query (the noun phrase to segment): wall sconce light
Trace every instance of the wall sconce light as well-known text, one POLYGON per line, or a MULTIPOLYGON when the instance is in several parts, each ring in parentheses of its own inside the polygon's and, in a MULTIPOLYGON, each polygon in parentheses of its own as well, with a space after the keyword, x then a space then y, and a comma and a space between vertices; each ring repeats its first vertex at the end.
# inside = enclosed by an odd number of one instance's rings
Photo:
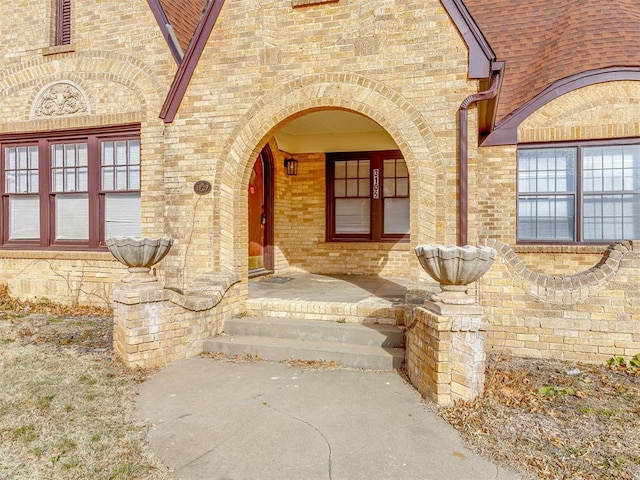
POLYGON ((298 161, 292 158, 288 158, 284 160, 284 165, 287 175, 292 176, 296 176, 298 173, 298 161))

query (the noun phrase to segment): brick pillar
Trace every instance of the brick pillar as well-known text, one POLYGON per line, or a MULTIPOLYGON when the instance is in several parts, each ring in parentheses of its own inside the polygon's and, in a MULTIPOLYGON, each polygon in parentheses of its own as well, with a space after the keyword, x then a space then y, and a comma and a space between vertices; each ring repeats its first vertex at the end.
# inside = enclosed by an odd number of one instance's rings
POLYGON ((482 307, 476 304, 470 305, 453 305, 427 301, 422 308, 415 308, 413 321, 408 326, 406 336, 407 349, 406 354, 406 366, 408 375, 412 383, 424 397, 428 398, 441 405, 448 405, 458 400, 470 400, 482 394, 484 389, 484 380, 485 358, 484 343, 486 336, 486 328, 482 307))
POLYGON ((169 298, 169 292, 164 290, 162 282, 151 282, 149 283, 120 283, 115 285, 113 294, 114 304, 114 350, 128 366, 155 366, 152 357, 156 356, 163 340, 161 333, 162 326, 166 315, 164 304, 169 298))

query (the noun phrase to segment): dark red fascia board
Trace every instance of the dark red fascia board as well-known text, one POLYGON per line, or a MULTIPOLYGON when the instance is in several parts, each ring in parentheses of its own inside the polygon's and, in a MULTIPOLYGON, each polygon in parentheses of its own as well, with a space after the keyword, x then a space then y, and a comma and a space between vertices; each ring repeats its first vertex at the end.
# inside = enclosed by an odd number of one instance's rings
POLYGON ((492 62, 496 59, 496 55, 488 42, 468 10, 462 0, 440 0, 443 6, 461 34, 469 50, 468 69, 468 77, 476 79, 490 79, 492 75, 492 62))
POLYGON ((173 122, 195 69, 222 8, 225 0, 211 0, 208 5, 197 27, 193 37, 175 76, 159 116, 167 123, 173 122))
POLYGON ((517 145, 518 141, 517 137, 519 125, 532 114, 546 104, 559 97, 574 90, 587 86, 612 81, 640 81, 640 67, 608 67, 584 72, 558 80, 496 124, 492 131, 480 142, 481 146, 517 145))
POLYGON ((163 36, 168 45, 171 52, 177 64, 180 64, 182 59, 181 54, 181 49, 176 46, 173 38, 170 34, 167 26, 169 22, 159 0, 148 0, 148 3, 153 14, 159 26, 163 36))

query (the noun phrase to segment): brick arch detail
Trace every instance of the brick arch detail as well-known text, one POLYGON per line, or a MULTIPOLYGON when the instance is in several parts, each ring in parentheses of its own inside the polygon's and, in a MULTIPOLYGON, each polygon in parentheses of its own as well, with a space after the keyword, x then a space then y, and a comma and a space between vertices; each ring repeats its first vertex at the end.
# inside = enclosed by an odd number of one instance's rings
POLYGON ((81 86, 87 94, 91 103, 92 99, 92 86, 87 83, 93 80, 109 80, 120 84, 131 90, 140 102, 142 118, 146 118, 152 111, 149 105, 161 105, 163 87, 151 70, 143 65, 138 61, 125 55, 113 54, 106 52, 83 52, 83 55, 77 55, 64 61, 56 61, 44 59, 28 62, 0 71, 0 91, 4 96, 8 96, 20 90, 27 88, 33 89, 28 105, 25 105, 25 115, 28 117, 32 103, 45 85, 58 81, 72 81, 81 86))
POLYGON ((501 241, 493 239, 486 239, 485 244, 497 250, 514 284, 527 294, 546 304, 572 305, 583 303, 588 298, 596 294, 615 278, 623 260, 633 249, 631 242, 617 242, 609 246, 599 262, 591 268, 582 272, 571 275, 550 275, 537 272, 527 267, 523 261, 519 259, 511 247, 501 241))
POLYGON ((215 174, 214 191, 218 192, 217 199, 220 225, 233 225, 232 233, 220 227, 218 256, 215 262, 219 269, 239 271, 244 275, 247 269, 246 251, 246 188, 253 161, 269 138, 285 121, 315 110, 328 109, 340 109, 353 111, 365 115, 375 121, 390 134, 404 155, 412 182, 411 212, 412 224, 412 243, 417 244, 418 240, 433 241, 436 237, 435 227, 437 220, 444 219, 443 201, 436 202, 436 197, 442 198, 446 175, 443 154, 439 149, 434 135, 428 123, 417 109, 397 92, 385 85, 355 74, 308 75, 285 84, 259 98, 241 118, 223 146, 221 154, 225 161, 219 162, 215 174))
POLYGON ((584 139, 612 136, 614 137, 637 136, 640 129, 640 124, 637 119, 638 106, 637 101, 640 84, 640 80, 624 80, 593 84, 572 91, 549 102, 534 112, 520 124, 518 134, 521 142, 584 139), (584 122, 585 112, 595 112, 599 119, 608 121, 584 122))

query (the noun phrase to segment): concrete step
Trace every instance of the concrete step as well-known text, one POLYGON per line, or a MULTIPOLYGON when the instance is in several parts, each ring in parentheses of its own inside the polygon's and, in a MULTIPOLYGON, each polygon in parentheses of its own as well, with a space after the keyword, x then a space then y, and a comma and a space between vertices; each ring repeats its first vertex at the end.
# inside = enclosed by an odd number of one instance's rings
POLYGON ((204 341, 204 352, 218 352, 230 355, 253 355, 269 361, 298 360, 334 362, 343 365, 358 368, 378 370, 390 370, 400 368, 404 359, 405 349, 387 347, 316 341, 308 341, 297 339, 285 338, 246 336, 219 336, 204 341))
POLYGON ((317 321, 293 318, 265 317, 242 317, 226 320, 224 327, 225 334, 236 336, 260 336, 297 339, 305 341, 316 341, 400 348, 404 346, 404 332, 395 326, 376 324, 343 323, 324 321, 317 321))
POLYGON ((218 352, 230 355, 253 355, 271 361, 297 360, 334 362, 342 365, 360 368, 380 370, 399 369, 404 359, 404 332, 395 326, 387 325, 334 322, 297 318, 267 317, 241 317, 227 320, 224 327, 225 335, 205 340, 203 348, 205 352, 218 352))

